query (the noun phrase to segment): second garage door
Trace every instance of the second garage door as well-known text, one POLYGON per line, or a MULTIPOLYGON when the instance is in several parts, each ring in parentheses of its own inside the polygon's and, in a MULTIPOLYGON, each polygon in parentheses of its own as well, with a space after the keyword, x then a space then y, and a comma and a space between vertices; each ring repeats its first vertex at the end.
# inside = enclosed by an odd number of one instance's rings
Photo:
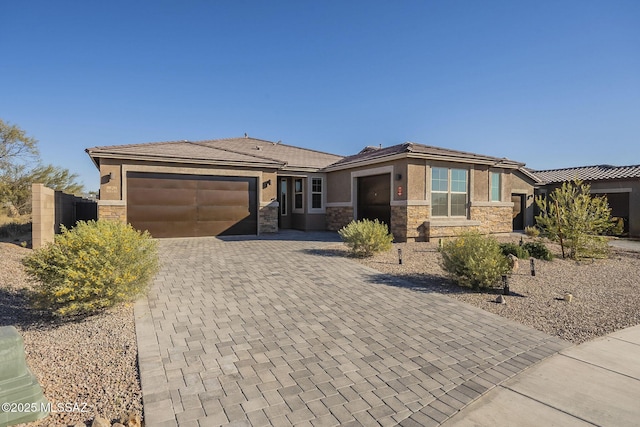
POLYGON ((153 237, 186 237, 228 235, 257 234, 257 178, 246 177, 206 176, 193 175, 128 172, 127 177, 127 219, 136 229, 149 231, 153 237))

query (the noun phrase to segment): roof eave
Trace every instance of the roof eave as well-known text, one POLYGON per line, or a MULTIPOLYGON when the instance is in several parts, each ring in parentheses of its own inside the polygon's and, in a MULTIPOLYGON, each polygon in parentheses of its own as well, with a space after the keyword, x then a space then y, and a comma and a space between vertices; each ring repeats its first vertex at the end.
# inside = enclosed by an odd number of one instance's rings
POLYGON ((257 168, 262 168, 279 169, 286 165, 286 163, 270 162, 261 162, 218 160, 174 157, 158 155, 159 156, 147 155, 135 155, 115 153, 94 152, 87 151, 98 167, 95 158, 105 158, 125 160, 163 162, 174 163, 199 164, 221 166, 239 166, 257 168))
POLYGON ((278 170, 285 172, 307 172, 311 173, 318 172, 323 170, 324 169, 320 167, 300 166, 294 166, 286 164, 278 170))

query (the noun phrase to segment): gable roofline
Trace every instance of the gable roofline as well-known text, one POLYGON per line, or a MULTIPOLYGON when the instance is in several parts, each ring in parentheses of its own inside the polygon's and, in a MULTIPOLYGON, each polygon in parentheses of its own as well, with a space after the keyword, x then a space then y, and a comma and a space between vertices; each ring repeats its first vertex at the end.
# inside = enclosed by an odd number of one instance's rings
POLYGON ((520 172, 525 176, 533 181, 534 184, 541 184, 543 183, 541 179, 526 167, 521 167, 517 170, 520 172))
POLYGON ((620 180, 625 179, 636 179, 640 178, 640 165, 617 166, 604 164, 599 165, 584 166, 565 168, 541 170, 531 170, 532 173, 539 178, 541 182, 545 184, 560 183, 579 179, 585 181, 620 180))
POLYGON ((95 164, 99 169, 99 158, 107 158, 127 160, 153 161, 160 162, 217 165, 224 165, 279 168, 287 164, 285 162, 279 161, 261 156, 243 153, 228 149, 208 146, 204 145, 200 142, 193 142, 186 140, 182 141, 153 142, 110 146, 100 146, 89 148, 85 150, 95 164), (189 157, 178 154, 159 154, 144 152, 135 152, 136 147, 144 149, 154 146, 159 147, 175 146, 179 153, 181 145, 185 148, 190 145, 201 147, 211 153, 218 152, 223 152, 232 153, 237 159, 221 159, 209 158, 206 156, 199 157, 189 156, 189 157))
POLYGON ((339 161, 322 169, 328 172, 353 168, 373 164, 390 161, 402 158, 414 158, 470 164, 480 164, 509 169, 518 169, 524 167, 524 163, 518 162, 505 158, 500 158, 461 151, 448 149, 410 142, 405 143, 383 148, 368 146, 355 155, 346 157, 339 161))

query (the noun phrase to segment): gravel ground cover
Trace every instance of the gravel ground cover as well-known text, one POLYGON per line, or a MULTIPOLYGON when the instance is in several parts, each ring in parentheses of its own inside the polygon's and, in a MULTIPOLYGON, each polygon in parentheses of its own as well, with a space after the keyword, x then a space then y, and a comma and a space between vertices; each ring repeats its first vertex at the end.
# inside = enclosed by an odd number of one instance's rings
POLYGON ((77 404, 73 411, 56 413, 28 426, 63 426, 86 423, 98 415, 108 419, 116 419, 122 415, 134 412, 142 415, 142 398, 137 367, 137 352, 133 306, 123 306, 99 315, 72 322, 58 323, 29 309, 22 289, 31 286, 20 261, 31 250, 7 243, 0 243, 0 326, 12 325, 17 327, 24 339, 27 363, 38 379, 48 400, 53 404, 77 404))
MULTIPOLYGON (((620 329, 640 324, 640 253, 613 248, 610 259, 575 261, 561 258, 559 245, 546 244, 557 257, 552 261, 535 260, 536 276, 531 277, 528 259, 519 261, 520 269, 509 278, 510 295, 505 297, 506 304, 495 303, 503 288, 478 291, 454 285, 440 266, 441 256, 437 250, 437 242, 408 242, 394 245, 392 250, 367 259, 356 259, 361 263, 382 272, 401 277, 412 283, 417 292, 439 292, 483 309, 577 344, 605 335, 620 329), (399 266, 397 249, 402 249, 403 264, 399 266), (568 292, 574 296, 571 302, 564 301, 564 295, 568 292)), ((499 237, 501 241, 518 241, 519 237, 499 237)), ((333 249, 347 253, 342 245, 338 245, 333 249)))

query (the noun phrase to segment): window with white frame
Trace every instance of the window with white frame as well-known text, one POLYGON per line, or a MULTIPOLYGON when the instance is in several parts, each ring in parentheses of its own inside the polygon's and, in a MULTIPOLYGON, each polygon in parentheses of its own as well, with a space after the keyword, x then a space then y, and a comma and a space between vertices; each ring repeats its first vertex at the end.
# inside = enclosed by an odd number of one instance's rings
POLYGON ((501 198, 501 174, 496 172, 490 172, 490 200, 494 202, 499 202, 501 198))
POLYGON ((468 192, 467 177, 468 173, 466 169, 445 168, 439 167, 433 167, 431 170, 431 194, 432 216, 437 217, 467 217, 467 200, 468 192))
POLYGON ((302 210, 303 208, 303 199, 304 195, 303 186, 303 179, 301 178, 296 178, 294 181, 294 209, 297 210, 302 210))
POLYGON ((323 182, 322 178, 311 178, 311 198, 312 196, 311 205, 311 209, 322 209, 322 202, 323 182))

